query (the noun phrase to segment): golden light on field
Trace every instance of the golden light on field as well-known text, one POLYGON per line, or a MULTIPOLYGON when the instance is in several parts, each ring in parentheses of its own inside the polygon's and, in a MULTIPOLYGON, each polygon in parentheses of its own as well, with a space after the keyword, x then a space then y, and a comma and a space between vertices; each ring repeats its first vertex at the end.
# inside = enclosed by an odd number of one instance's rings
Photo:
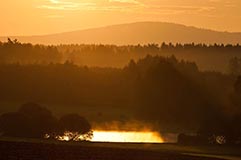
POLYGON ((142 143, 162 143, 164 142, 160 135, 156 132, 146 131, 137 132, 139 131, 94 131, 93 133, 93 137, 92 141, 95 142, 123 142, 142 143))

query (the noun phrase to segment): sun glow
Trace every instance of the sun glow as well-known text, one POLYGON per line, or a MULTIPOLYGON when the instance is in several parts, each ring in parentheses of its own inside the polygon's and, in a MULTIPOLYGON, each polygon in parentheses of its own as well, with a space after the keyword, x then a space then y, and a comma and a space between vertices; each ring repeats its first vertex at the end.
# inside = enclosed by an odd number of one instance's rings
POLYGON ((123 142, 142 143, 162 143, 164 142, 160 135, 156 132, 142 131, 143 132, 133 131, 94 131, 93 134, 93 139, 90 141, 97 142, 123 142))

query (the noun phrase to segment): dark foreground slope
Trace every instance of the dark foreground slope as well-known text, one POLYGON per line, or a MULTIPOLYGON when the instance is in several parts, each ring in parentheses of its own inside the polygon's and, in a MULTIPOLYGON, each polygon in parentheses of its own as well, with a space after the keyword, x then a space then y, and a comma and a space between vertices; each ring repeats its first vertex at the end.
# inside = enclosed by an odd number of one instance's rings
POLYGON ((0 141, 0 159, 3 160, 63 160, 170 160, 168 159, 175 160, 219 160, 215 158, 208 158, 192 156, 185 155, 169 152, 159 151, 155 151, 139 149, 130 149, 114 147, 102 147, 88 143, 85 145, 71 145, 64 143, 55 144, 47 143, 18 142, 0 141))
MULTIPOLYGON (((227 44, 229 43, 234 44, 241 43, 241 33, 237 33, 221 32, 203 29, 176 24, 171 23, 155 22, 139 22, 137 23, 123 24, 90 29, 49 35, 36 36, 16 37, 10 37, 13 38, 17 38, 22 42, 26 42, 46 44, 69 44, 74 43, 100 44, 98 43, 107 44, 115 44, 119 45, 128 44, 136 44, 159 43, 165 42, 182 43, 208 43, 206 44, 223 43, 227 44)), ((6 40, 6 37, 0 37, 0 40, 6 40)))

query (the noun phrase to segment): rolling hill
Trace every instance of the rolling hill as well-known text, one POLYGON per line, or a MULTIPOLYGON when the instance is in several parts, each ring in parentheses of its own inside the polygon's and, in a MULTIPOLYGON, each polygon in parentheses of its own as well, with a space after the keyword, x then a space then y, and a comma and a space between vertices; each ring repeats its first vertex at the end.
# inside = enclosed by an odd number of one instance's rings
MULTIPOLYGON (((138 22, 136 23, 122 24, 103 27, 62 33, 47 35, 36 36, 32 36, 10 37, 11 38, 16 38, 22 42, 28 42, 42 44, 84 44, 114 44, 118 45, 133 44, 160 43, 164 42, 181 43, 205 43, 209 44, 218 43, 222 43, 226 44, 230 43, 232 44, 241 43, 241 33, 221 32, 193 27, 170 23, 158 22, 138 22)), ((6 37, 0 37, 0 41, 6 41, 6 37)))

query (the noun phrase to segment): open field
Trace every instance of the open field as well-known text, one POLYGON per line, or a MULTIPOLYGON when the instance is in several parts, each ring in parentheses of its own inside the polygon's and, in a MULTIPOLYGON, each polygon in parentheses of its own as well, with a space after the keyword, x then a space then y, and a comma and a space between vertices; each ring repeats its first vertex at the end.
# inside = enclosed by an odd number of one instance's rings
POLYGON ((50 141, 26 140, 16 140, 2 139, 0 142, 0 159, 3 160, 57 160, 126 160, 207 160, 230 159, 234 159, 238 160, 241 154, 240 149, 236 149, 224 147, 214 146, 215 147, 182 146, 174 144, 138 144, 116 143, 91 143, 87 142, 79 143, 54 142, 50 141))

